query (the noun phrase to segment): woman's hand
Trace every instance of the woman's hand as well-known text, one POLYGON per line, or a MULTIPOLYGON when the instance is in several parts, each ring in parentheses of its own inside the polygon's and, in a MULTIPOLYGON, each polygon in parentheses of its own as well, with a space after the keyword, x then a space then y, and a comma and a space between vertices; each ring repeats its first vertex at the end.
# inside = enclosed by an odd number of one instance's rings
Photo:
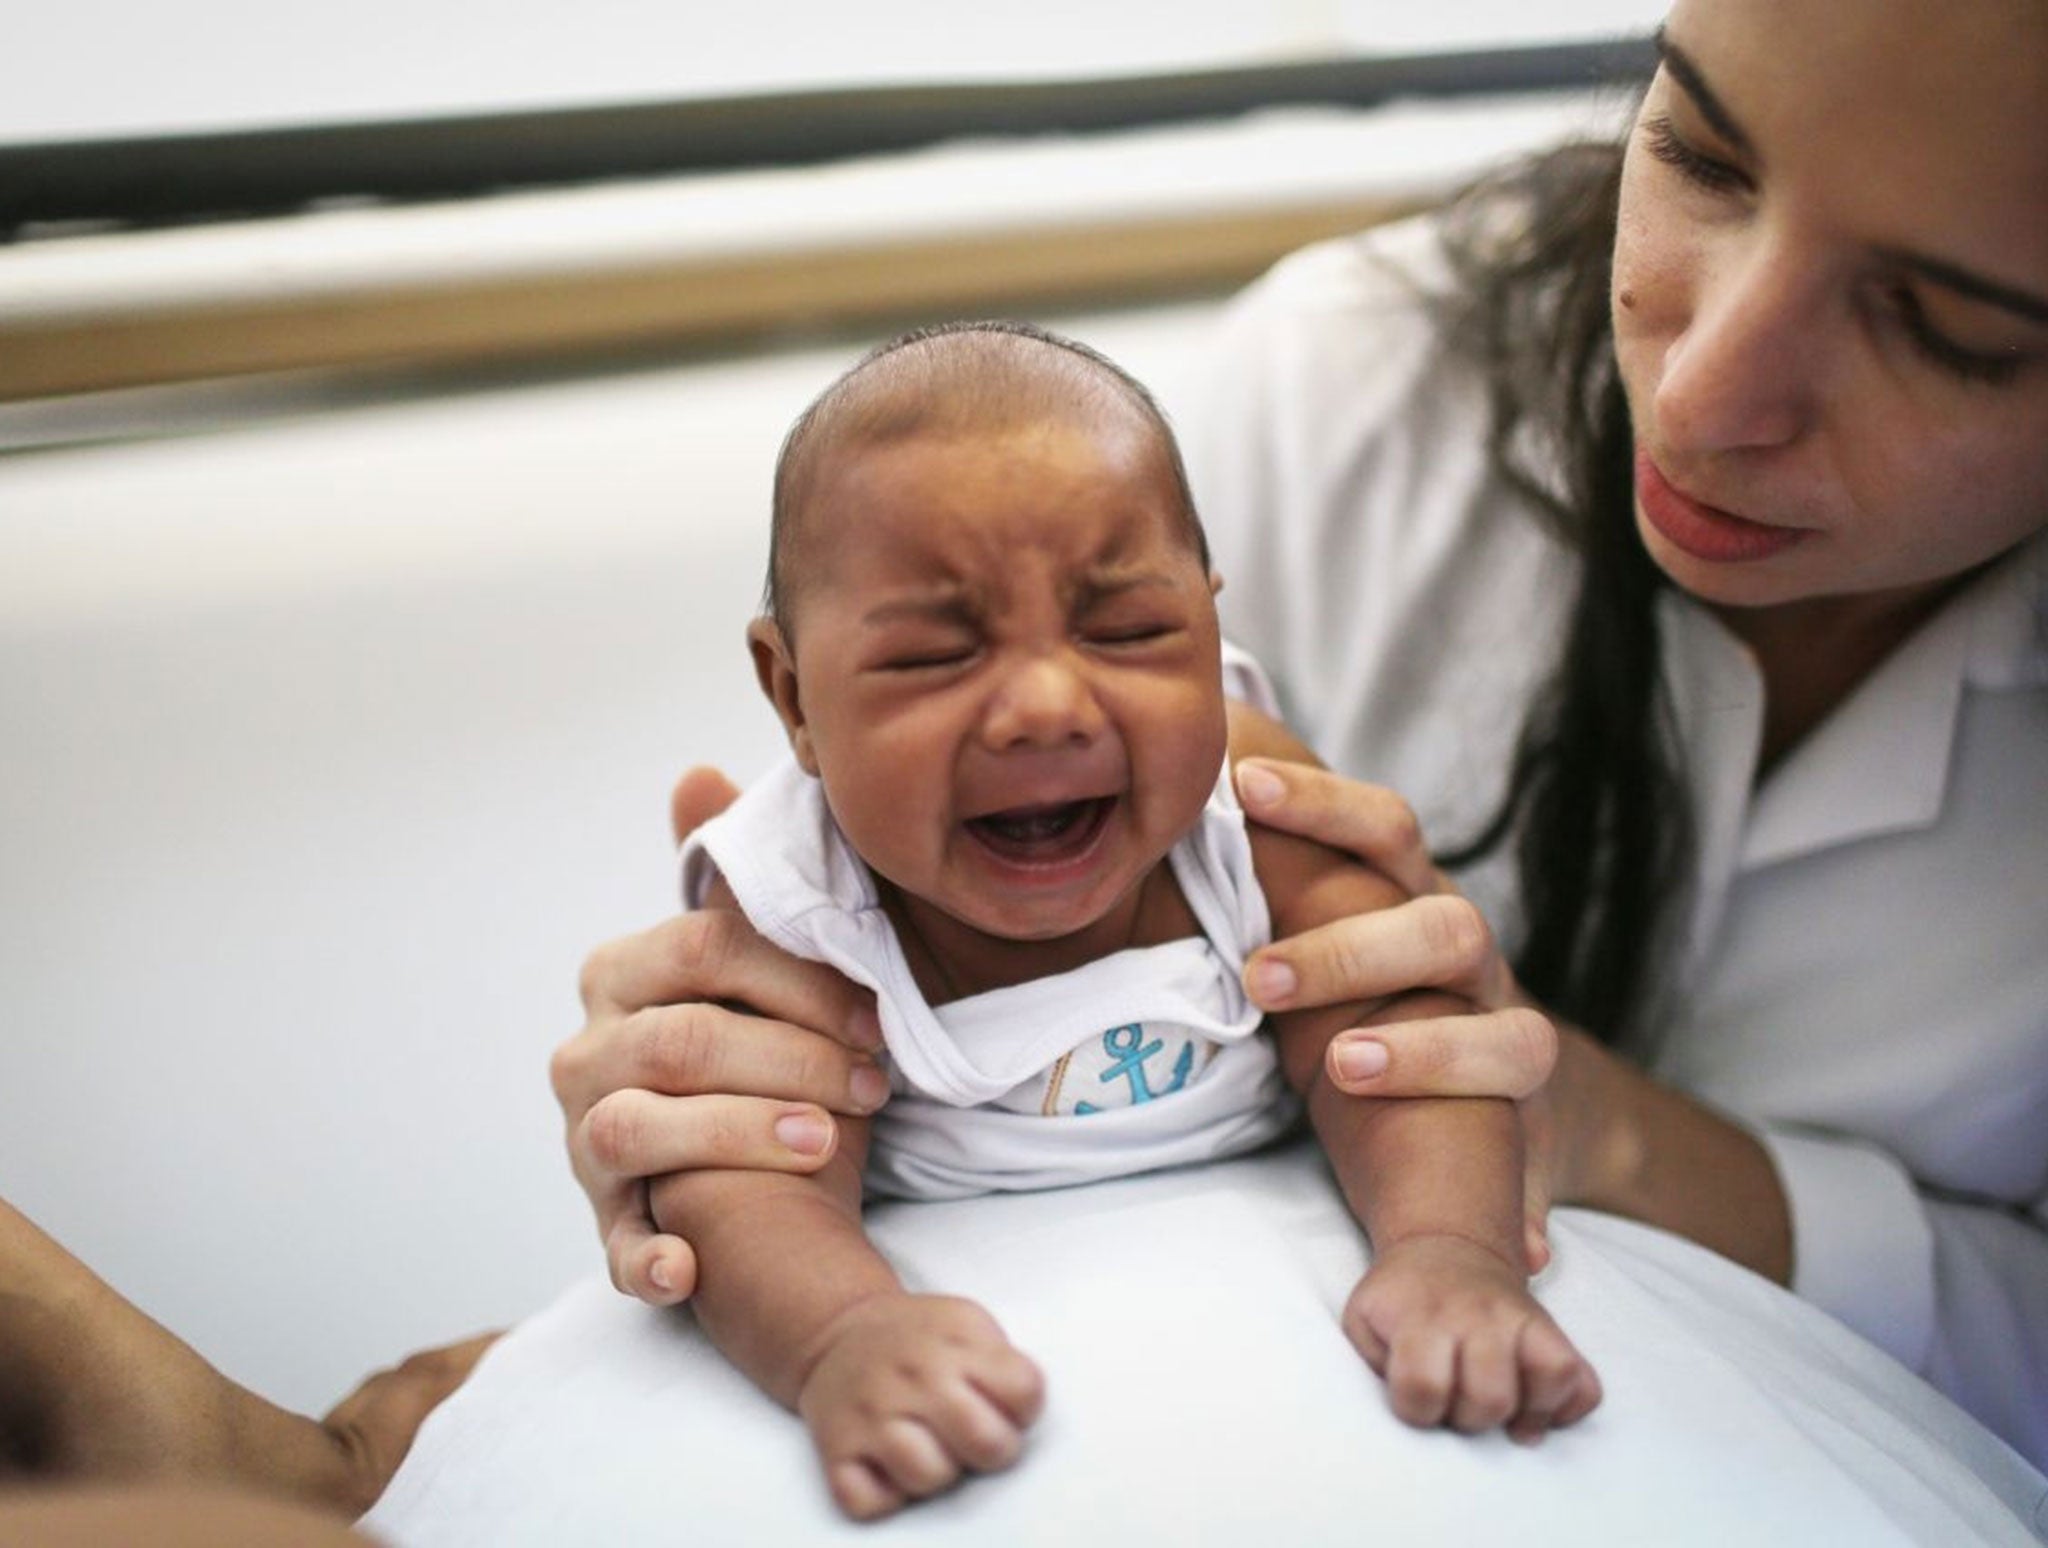
POLYGON ((1273 944, 1252 955, 1246 983, 1263 1008, 1274 1010, 1396 996, 1418 989, 1448 990, 1474 1006, 1472 1015, 1400 1023, 1340 1036, 1332 1047, 1332 1078, 1346 1090, 1371 1095, 1528 1097, 1545 1085, 1557 1061, 1556 1027, 1520 989, 1483 916, 1433 863, 1412 810, 1394 793, 1307 765, 1247 759, 1236 769, 1239 798, 1253 819, 1353 854, 1409 892, 1409 902, 1379 912, 1346 918, 1273 944))
MULTIPOLYGON (((838 1140, 831 1113, 870 1113, 887 1099, 887 1080, 871 1056, 882 1044, 871 995, 828 968, 789 956, 759 937, 733 910, 701 909, 597 948, 585 963, 580 984, 586 1022, 553 1056, 550 1079, 564 1113, 572 1168, 595 1210, 615 1285, 652 1304, 685 1300, 695 1285, 695 1259, 687 1242, 656 1231, 646 1209, 646 1178, 701 1167, 813 1172, 830 1158, 838 1140)), ((672 796, 672 823, 678 841, 733 801, 737 790, 713 769, 686 772, 672 796)))
POLYGON ((1560 1030, 1522 991, 1482 915, 1433 863, 1412 809, 1393 792, 1306 764, 1251 757, 1237 764, 1236 781, 1241 802, 1252 819, 1353 854, 1409 892, 1409 901, 1378 912, 1354 915, 1274 943, 1253 954, 1245 976, 1250 993, 1268 1011, 1353 1001, 1377 1001, 1396 1011, 1402 999, 1423 991, 1447 991, 1471 1005, 1469 1014, 1404 1018, 1375 1014, 1372 1025, 1337 1034, 1328 1047, 1327 1072, 1332 1084, 1348 1093, 1375 1097, 1484 1096, 1521 1101, 1528 1144, 1526 1203, 1531 1226, 1531 1259, 1538 1267, 1545 1256, 1541 1224, 1568 1170, 1547 1088, 1559 1061, 1560 1030))
POLYGON ((1473 1005, 1468 1015, 1403 1020, 1375 1012, 1372 1026, 1339 1033, 1329 1045, 1327 1077, 1339 1089, 1363 1097, 1490 1096, 1519 1101, 1526 1142, 1525 1197, 1532 1269, 1545 1260, 1541 1226, 1552 1202, 1585 1204, 1674 1231, 1782 1283, 1789 1281, 1792 1248, 1788 1205, 1766 1150, 1748 1130, 1648 1076, 1579 1029, 1553 1022, 1519 987, 1483 916, 1432 863, 1412 810, 1390 792, 1305 764, 1248 758, 1236 768, 1239 797, 1253 819, 1352 853, 1408 890, 1410 901, 1372 914, 1353 916, 1263 948, 1249 962, 1245 980, 1256 1001, 1269 1010, 1364 1000, 1398 1001, 1420 990, 1447 990, 1473 1005))

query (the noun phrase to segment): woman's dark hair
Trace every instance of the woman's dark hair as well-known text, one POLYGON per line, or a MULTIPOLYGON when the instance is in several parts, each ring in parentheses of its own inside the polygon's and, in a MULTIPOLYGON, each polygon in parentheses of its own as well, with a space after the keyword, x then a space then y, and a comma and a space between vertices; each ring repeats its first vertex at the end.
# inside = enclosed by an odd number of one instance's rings
POLYGON ((1557 670, 1524 722, 1503 803, 1481 832, 1443 860, 1454 866, 1480 858, 1512 838, 1528 925, 1514 968, 1525 987, 1554 1012, 1612 1043, 1642 1009, 1664 913, 1691 863, 1689 809, 1668 734, 1669 713, 1661 684, 1656 602, 1663 578, 1646 554, 1634 527, 1632 432, 1614 358, 1609 293, 1621 160, 1618 146, 1577 145, 1561 149, 1489 179, 1461 196, 1444 215, 1447 244, 1460 283, 1444 314, 1447 346, 1472 358, 1492 387, 1488 458, 1500 478, 1529 498, 1583 558, 1580 586, 1557 670))

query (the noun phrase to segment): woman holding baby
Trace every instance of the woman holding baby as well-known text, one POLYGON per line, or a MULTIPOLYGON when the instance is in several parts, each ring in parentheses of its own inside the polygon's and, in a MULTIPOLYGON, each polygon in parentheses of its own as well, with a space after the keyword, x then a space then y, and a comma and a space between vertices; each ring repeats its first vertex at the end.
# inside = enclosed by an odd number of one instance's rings
MULTIPOLYGON (((1236 303, 1226 322, 1213 413, 1186 436, 1196 496, 1225 579, 1224 624, 1277 678, 1296 729, 1338 772, 1254 761, 1237 774, 1251 816, 1353 851, 1403 886, 1410 901, 1275 944, 1253 960, 1247 984, 1269 1010, 1451 989, 1472 1011, 1339 1038, 1329 1077, 1357 1095, 1488 1094, 1524 1098, 1533 1197, 1609 1210, 1678 1232, 1800 1292, 1920 1371, 2037 1462, 2048 1459, 2048 606, 2048 137, 2030 132, 2048 99, 2048 13, 2034 0, 1838 7, 1728 0, 1673 9, 1658 70, 1621 152, 1572 150, 1476 192, 1439 217, 1297 254, 1236 303)), ((688 1294, 690 1251, 645 1223, 639 1178, 709 1164, 808 1171, 831 1154, 830 1112, 868 1112, 882 1097, 871 1009, 845 982, 707 911, 600 950, 584 974, 588 1024, 555 1061, 576 1168, 598 1209, 617 1281, 657 1302, 688 1294)), ((701 773, 677 787, 679 828, 724 804, 723 782, 701 773)))
MULTIPOLYGON (((1462 1015, 1381 1019, 1333 1042, 1325 1078, 1356 1097, 1503 1096, 1521 1100, 1531 1208, 1576 1203, 1666 1228, 1797 1291, 1920 1372, 2039 1466, 2048 1464, 2048 307, 2048 7, 2039 0, 1677 0, 1659 65, 1622 148, 1572 149, 1484 186, 1438 216, 1299 253, 1240 298, 1226 318, 1210 416, 1186 434, 1195 498, 1216 550, 1225 631, 1260 657, 1327 771, 1254 759, 1236 773, 1251 818, 1356 854, 1405 891, 1407 901, 1279 941, 1253 956, 1245 984, 1269 1011, 1452 993, 1462 1015)), ((727 911, 699 910, 598 950, 584 970, 585 1025, 554 1061, 574 1168, 595 1206, 616 1283, 658 1304, 691 1294, 694 1254, 646 1218, 648 1179, 709 1167, 814 1173, 835 1151, 834 1115, 870 1114, 888 1097, 872 1000, 830 969, 782 954, 727 911)), ((731 786, 700 770, 676 787, 679 834, 726 806, 731 786)), ((204 1431, 205 1401, 157 1424, 163 1434, 204 1431)), ((382 1481, 423 1409, 411 1406, 386 1450, 382 1481)))

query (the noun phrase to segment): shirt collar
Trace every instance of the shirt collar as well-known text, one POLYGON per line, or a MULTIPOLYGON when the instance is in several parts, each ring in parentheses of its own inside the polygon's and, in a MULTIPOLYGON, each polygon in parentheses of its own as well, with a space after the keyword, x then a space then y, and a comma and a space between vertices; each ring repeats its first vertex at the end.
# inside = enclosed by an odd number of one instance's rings
POLYGON ((2048 686, 2048 530, 2042 531, 1995 565, 1956 602, 1970 607, 1973 624, 1966 674, 1971 686, 1993 691, 2048 686))
POLYGON ((1859 839, 1931 825, 1940 816, 1963 689, 2001 691, 2048 685, 2048 532, 2023 543, 1972 581, 1906 641, 1776 768, 1760 788, 1750 792, 1763 687, 1754 658, 1710 612, 1681 593, 1667 591, 1662 599, 1667 645, 1678 680, 1691 682, 1692 711, 1678 716, 1701 825, 1731 846, 1737 867, 1745 871, 1859 839), (1706 705, 1720 706, 1722 714, 1700 714, 1706 705))

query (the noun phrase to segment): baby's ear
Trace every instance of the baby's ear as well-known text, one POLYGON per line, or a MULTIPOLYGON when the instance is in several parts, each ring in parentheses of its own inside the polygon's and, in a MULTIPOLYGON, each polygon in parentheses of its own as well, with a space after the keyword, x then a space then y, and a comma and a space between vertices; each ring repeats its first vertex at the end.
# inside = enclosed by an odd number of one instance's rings
POLYGON ((1212 568, 1208 574, 1208 584, 1212 597, 1219 595, 1224 586, 1224 578, 1221 572, 1212 568))
POLYGON ((757 617, 748 626, 747 638, 759 685, 783 723, 788 741, 800 766, 815 777, 820 771, 802 708, 793 651, 778 624, 768 617, 757 617))

